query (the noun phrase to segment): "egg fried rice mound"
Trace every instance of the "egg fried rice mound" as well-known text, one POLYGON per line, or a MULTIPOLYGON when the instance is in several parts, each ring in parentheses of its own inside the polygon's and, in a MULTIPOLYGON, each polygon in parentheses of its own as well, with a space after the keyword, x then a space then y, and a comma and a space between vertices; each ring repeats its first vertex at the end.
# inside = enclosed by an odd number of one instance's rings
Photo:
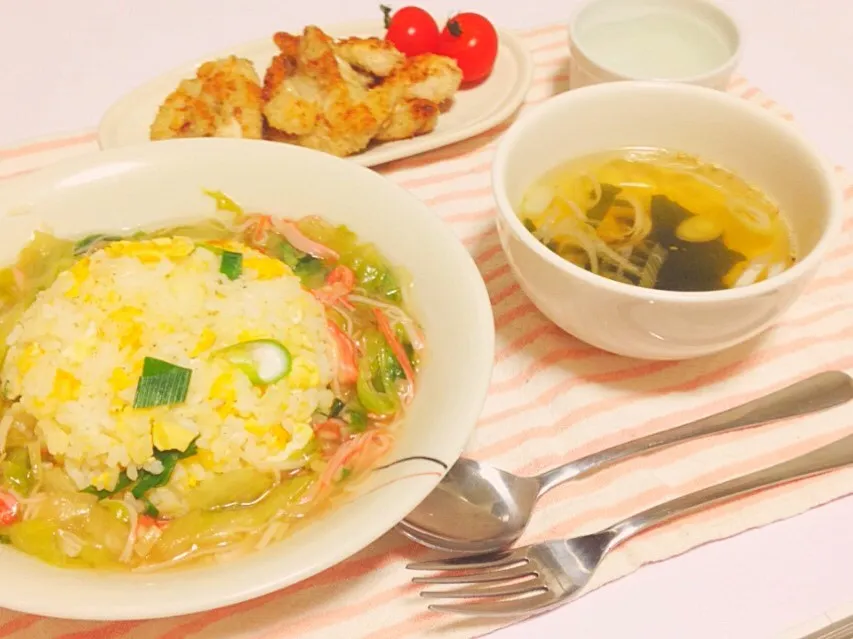
MULTIPOLYGON (((250 467, 266 470, 289 470, 305 464, 304 450, 314 439, 310 419, 316 410, 327 411, 334 397, 328 387, 333 378, 334 350, 322 305, 308 292, 285 264, 239 243, 227 242, 197 244, 187 237, 115 242, 76 262, 36 298, 7 338, 8 350, 1 372, 5 396, 15 402, 11 410, 31 414, 48 451, 60 462, 78 488, 113 489, 123 470, 132 481, 141 468, 154 473, 163 471, 154 450, 186 450, 194 441, 199 451, 179 464, 172 480, 190 486, 213 473, 250 467), (223 348, 255 339, 274 339, 291 353, 291 373, 270 385, 254 385, 247 375, 219 354, 223 348), (185 402, 134 409, 134 398, 145 358, 154 358, 192 370, 185 402), (242 254, 242 273, 234 281, 220 272, 222 249, 242 254)), ((167 488, 152 492, 154 503, 168 501, 167 488)))

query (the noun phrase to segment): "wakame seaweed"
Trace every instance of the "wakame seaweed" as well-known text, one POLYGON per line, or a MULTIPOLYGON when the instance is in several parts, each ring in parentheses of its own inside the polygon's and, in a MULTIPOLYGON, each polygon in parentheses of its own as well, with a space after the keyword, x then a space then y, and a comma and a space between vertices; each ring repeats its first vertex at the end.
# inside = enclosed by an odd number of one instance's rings
POLYGON ((693 214, 688 210, 664 195, 654 195, 651 200, 652 231, 646 239, 651 245, 659 244, 669 251, 660 269, 654 288, 663 290, 682 291, 710 291, 726 288, 722 280, 735 264, 746 259, 744 255, 726 247, 721 237, 707 242, 686 242, 679 239, 676 234, 676 227, 693 214))
POLYGON ((621 188, 607 183, 601 183, 601 196, 598 202, 587 211, 587 218, 596 221, 601 221, 614 202, 618 193, 621 192, 621 188))

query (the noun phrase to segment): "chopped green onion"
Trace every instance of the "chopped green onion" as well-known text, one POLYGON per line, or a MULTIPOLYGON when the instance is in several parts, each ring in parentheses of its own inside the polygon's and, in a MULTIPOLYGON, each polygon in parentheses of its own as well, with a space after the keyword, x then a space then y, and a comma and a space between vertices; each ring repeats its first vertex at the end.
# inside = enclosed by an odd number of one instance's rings
POLYGON ((260 339, 240 343, 227 347, 219 352, 225 359, 245 373, 254 385, 268 385, 278 381, 290 373, 292 365, 290 352, 283 344, 271 339, 260 339))
POLYGON ((243 209, 230 198, 220 191, 203 190, 204 194, 214 199, 218 210, 222 210, 232 212, 239 216, 243 216, 243 209))
POLYGON ((134 408, 144 408, 183 403, 186 399, 192 371, 188 369, 154 358, 146 357, 144 361, 142 375, 138 382, 133 405, 134 408))
POLYGON ((225 250, 221 255, 220 272, 233 281, 241 275, 242 271, 242 259, 243 257, 241 253, 233 252, 225 250))
POLYGON ((352 470, 348 468, 342 468, 340 476, 339 481, 343 481, 345 480, 352 474, 352 470))
POLYGON ((11 540, 9 536, 7 535, 0 535, 0 544, 7 544, 5 545, 11 544, 11 540))

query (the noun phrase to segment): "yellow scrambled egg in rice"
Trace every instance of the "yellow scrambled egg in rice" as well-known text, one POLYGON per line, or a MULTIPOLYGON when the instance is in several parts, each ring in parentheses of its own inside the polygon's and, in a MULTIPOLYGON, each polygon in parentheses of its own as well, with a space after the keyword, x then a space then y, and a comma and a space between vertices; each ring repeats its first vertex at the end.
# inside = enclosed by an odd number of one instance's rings
POLYGON ((194 443, 199 452, 179 465, 173 481, 191 486, 207 474, 245 467, 285 470, 301 466, 313 437, 310 419, 317 410, 327 410, 332 401, 333 352, 323 308, 285 264, 236 242, 198 243, 184 236, 144 240, 115 242, 78 261, 37 297, 8 338, 8 353, 1 372, 7 397, 14 398, 19 408, 37 419, 49 452, 64 462, 65 469, 78 487, 113 488, 122 471, 133 477, 140 469, 157 470, 155 451, 184 451, 194 443), (220 352, 252 340, 272 340, 289 353, 289 373, 272 383, 260 384, 220 352), (141 408, 134 406, 147 357, 191 371, 184 401, 141 408), (234 279, 223 272, 223 251, 241 254, 241 271, 234 279))

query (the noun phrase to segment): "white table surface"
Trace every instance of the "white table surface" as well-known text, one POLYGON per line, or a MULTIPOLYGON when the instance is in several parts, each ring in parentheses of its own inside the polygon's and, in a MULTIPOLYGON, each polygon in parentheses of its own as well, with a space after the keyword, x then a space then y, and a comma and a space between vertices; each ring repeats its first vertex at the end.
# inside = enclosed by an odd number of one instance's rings
MULTIPOLYGON (((234 43, 257 38, 279 29, 297 29, 309 22, 320 24, 377 17, 379 0, 143 0, 0 0, 0 147, 29 138, 95 127, 104 110, 126 91, 177 64, 234 43)), ((645 568, 549 614, 496 633, 495 639, 526 639, 530 637, 719 639, 796 638, 853 611, 853 497, 774 525, 692 551, 680 557, 645 568)), ((843 0, 718 0, 741 22, 746 42, 741 72, 793 112, 802 129, 833 162, 853 168, 853 13, 843 0)), ((500 26, 519 29, 563 21, 578 0, 424 0, 421 4, 438 17, 463 9, 485 12, 500 26)))

